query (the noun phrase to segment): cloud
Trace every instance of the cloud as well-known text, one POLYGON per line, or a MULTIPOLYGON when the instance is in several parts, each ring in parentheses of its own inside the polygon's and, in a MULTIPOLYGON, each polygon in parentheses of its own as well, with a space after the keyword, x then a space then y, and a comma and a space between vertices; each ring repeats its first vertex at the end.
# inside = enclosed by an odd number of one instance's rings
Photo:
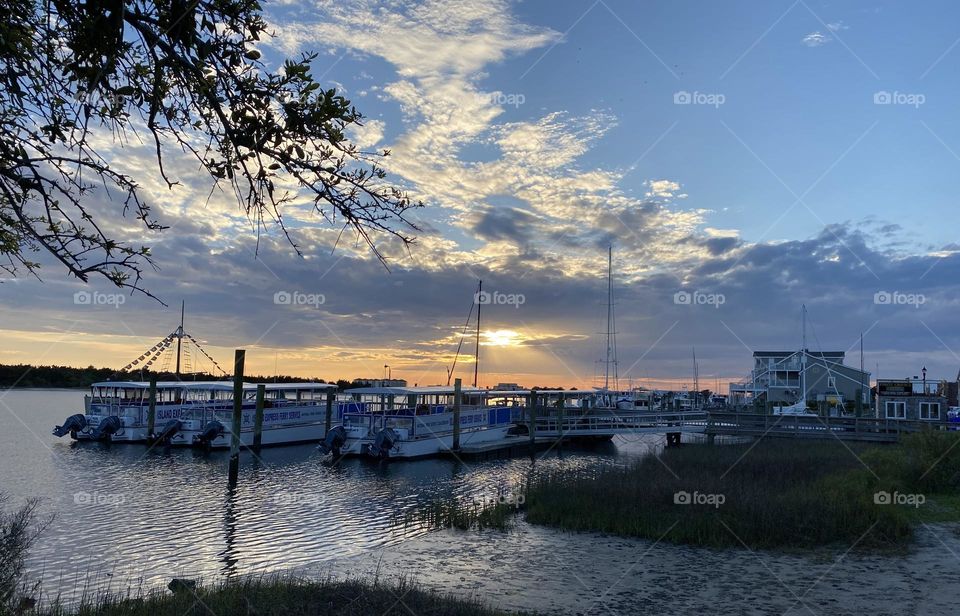
POLYGON ((819 47, 832 41, 833 38, 819 31, 815 31, 804 36, 802 40, 803 44, 809 47, 819 47))

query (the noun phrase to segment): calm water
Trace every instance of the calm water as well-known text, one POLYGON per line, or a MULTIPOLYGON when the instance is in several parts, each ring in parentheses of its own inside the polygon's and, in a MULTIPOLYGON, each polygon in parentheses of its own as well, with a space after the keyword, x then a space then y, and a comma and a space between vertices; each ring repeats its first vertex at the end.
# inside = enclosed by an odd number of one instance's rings
POLYGON ((0 435, 0 489, 18 503, 29 497, 40 497, 43 512, 56 516, 32 552, 28 565, 31 578, 42 578, 45 593, 60 593, 66 598, 105 587, 123 591, 128 585, 160 586, 176 575, 215 577, 257 572, 314 567, 349 555, 395 545, 429 530, 402 524, 405 514, 434 499, 454 497, 468 501, 491 497, 508 490, 531 472, 563 467, 582 467, 621 462, 659 448, 660 437, 622 439, 587 449, 553 451, 534 463, 529 457, 464 463, 446 459, 382 464, 352 459, 333 466, 325 465, 312 445, 265 449, 258 460, 250 453, 242 453, 239 486, 231 492, 226 482, 227 452, 204 453, 181 449, 165 451, 138 445, 80 444, 49 435, 52 427, 83 407, 83 392, 71 390, 0 391, 0 414, 6 415, 0 435))

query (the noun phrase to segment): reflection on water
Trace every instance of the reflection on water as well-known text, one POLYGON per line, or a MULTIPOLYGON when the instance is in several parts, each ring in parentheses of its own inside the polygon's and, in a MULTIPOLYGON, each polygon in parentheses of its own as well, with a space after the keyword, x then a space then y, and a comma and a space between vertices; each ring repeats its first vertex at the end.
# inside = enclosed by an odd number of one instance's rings
POLYGON ((312 445, 265 449, 259 458, 243 452, 238 486, 231 490, 227 483, 228 451, 202 452, 186 449, 149 449, 145 446, 78 443, 50 436, 50 428, 81 408, 83 391, 36 390, 0 392, 0 408, 6 416, 0 440, 3 461, 0 487, 17 501, 33 496, 42 498, 43 510, 57 515, 30 555, 30 575, 43 578, 46 593, 61 592, 65 598, 104 587, 123 591, 131 581, 151 588, 176 575, 211 577, 314 566, 359 553, 393 545, 429 531, 421 527, 399 523, 418 506, 439 498, 481 499, 509 490, 530 473, 624 461, 660 446, 659 436, 634 437, 583 448, 554 449, 534 463, 529 457, 473 462, 444 459, 382 463, 352 459, 326 466, 312 445))

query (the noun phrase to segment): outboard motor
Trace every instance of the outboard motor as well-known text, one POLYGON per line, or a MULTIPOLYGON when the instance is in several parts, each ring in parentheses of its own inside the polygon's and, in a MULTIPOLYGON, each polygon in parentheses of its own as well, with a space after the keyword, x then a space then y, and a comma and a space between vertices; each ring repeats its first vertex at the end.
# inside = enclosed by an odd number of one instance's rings
POLYGON ((62 426, 57 426, 53 429, 52 434, 57 437, 62 437, 68 433, 70 433, 73 438, 76 438, 76 433, 83 430, 87 425, 86 417, 82 414, 76 414, 67 418, 62 426))
POLYGON ((216 420, 213 420, 208 422, 200 434, 194 437, 195 444, 208 445, 214 440, 226 432, 222 423, 216 420))
POLYGON ((111 436, 122 428, 122 423, 119 417, 115 416, 109 416, 102 419, 98 426, 91 432, 91 439, 96 440, 108 440, 111 436))
POLYGON ((323 441, 318 445, 317 449, 325 455, 332 453, 336 457, 341 456, 341 448, 345 443, 347 437, 347 433, 345 429, 341 424, 332 428, 326 435, 323 441))
POLYGON ((384 428, 378 432, 375 438, 374 443, 369 446, 368 452, 371 456, 385 459, 389 457, 389 451, 399 439, 395 431, 391 428, 384 428))
POLYGON ((172 419, 167 422, 159 433, 153 438, 157 442, 168 444, 174 435, 175 436, 182 428, 182 423, 178 420, 172 419))

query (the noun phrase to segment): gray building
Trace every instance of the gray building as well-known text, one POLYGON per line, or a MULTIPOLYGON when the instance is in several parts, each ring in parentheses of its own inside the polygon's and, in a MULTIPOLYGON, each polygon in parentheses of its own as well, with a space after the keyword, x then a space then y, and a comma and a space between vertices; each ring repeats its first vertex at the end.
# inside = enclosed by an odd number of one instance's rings
POLYGON ((916 377, 901 379, 879 379, 877 383, 876 416, 882 419, 937 421, 946 421, 949 404, 949 389, 947 380, 938 380, 916 377))
POLYGON ((817 352, 805 350, 801 351, 757 351, 753 353, 754 365, 749 378, 738 383, 730 383, 730 406, 741 408, 750 407, 771 413, 776 406, 789 406, 805 400, 809 409, 824 415, 857 414, 871 413, 870 373, 845 365, 845 353, 841 351, 817 352))

